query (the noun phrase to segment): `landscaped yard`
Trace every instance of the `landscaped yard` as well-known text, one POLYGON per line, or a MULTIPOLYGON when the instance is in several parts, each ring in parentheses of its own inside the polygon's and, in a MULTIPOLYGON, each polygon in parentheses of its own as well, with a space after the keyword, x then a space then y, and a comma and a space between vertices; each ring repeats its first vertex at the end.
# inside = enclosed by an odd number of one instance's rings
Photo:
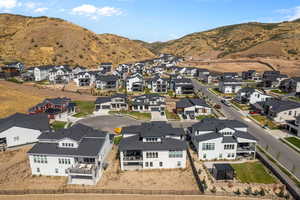
POLYGON ((286 92, 284 92, 278 89, 275 89, 273 90, 270 91, 277 94, 289 94, 286 92))
POLYGON ((109 111, 109 114, 120 114, 129 115, 139 120, 150 120, 151 118, 151 113, 143 113, 135 111, 109 111))
POLYGON ((231 101, 230 102, 241 110, 249 110, 250 108, 251 107, 245 104, 241 104, 233 100, 231 101))
POLYGON ((267 125, 269 127, 267 128, 274 129, 278 129, 277 123, 276 125, 272 120, 271 120, 266 117, 267 116, 257 115, 251 115, 251 117, 255 119, 257 121, 263 126, 267 125))
POLYGON ((78 113, 72 116, 76 117, 81 118, 79 117, 84 117, 88 115, 92 114, 95 108, 95 106, 94 102, 88 101, 75 101, 77 107, 78 113))
POLYGON ((214 93, 219 96, 228 96, 232 97, 236 95, 234 93, 230 94, 226 94, 222 93, 217 89, 219 88, 209 88, 208 90, 212 92, 213 93, 214 93))
POLYGON ((215 116, 213 115, 199 115, 201 116, 197 116, 196 119, 198 120, 202 120, 206 118, 215 118, 215 116))
POLYGON ((231 165, 234 169, 236 174, 236 178, 242 182, 243 183, 253 183, 272 184, 277 182, 277 181, 275 177, 268 173, 263 164, 258 161, 254 162, 249 162, 237 164, 231 164, 231 165))
POLYGON ((60 129, 64 128, 67 123, 67 122, 58 121, 54 121, 51 125, 52 128, 56 131, 60 129))
POLYGON ((295 137, 286 137, 285 140, 286 140, 292 144, 300 149, 300 139, 299 139, 295 137))
POLYGON ((165 111, 167 119, 170 120, 180 120, 180 118, 176 113, 168 111, 168 110, 165 111))
POLYGON ((289 97, 289 99, 300 102, 300 98, 298 97, 289 97))

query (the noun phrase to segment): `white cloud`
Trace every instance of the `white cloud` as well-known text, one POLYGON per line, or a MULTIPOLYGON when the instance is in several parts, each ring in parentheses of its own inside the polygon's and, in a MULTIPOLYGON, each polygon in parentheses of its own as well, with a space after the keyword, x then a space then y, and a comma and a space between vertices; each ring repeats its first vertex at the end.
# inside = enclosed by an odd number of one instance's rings
POLYGON ((122 14, 122 12, 120 9, 112 7, 107 6, 105 7, 97 7, 93 5, 87 4, 83 4, 83 5, 73 8, 71 13, 73 14, 82 15, 89 17, 90 17, 93 19, 97 19, 97 16, 117 16, 122 14))
POLYGON ((34 2, 28 2, 24 4, 26 8, 31 9, 33 9, 38 5, 34 2))
POLYGON ((9 10, 14 8, 18 6, 18 1, 16 0, 0 0, 0 9, 2 9, 9 10))
POLYGON ((282 9, 275 11, 278 13, 284 15, 284 20, 292 21, 300 18, 300 6, 298 6, 293 8, 287 9, 282 9))
POLYGON ((37 13, 41 13, 49 9, 45 7, 41 7, 39 8, 34 9, 33 13, 34 12, 37 13))

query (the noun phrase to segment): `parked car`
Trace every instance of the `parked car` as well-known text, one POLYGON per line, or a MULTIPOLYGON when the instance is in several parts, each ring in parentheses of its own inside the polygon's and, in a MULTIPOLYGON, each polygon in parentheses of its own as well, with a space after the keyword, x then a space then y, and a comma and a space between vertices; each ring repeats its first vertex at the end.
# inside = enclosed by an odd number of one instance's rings
POLYGON ((190 116, 190 119, 194 120, 195 118, 196 117, 192 114, 188 116, 190 116))
POLYGON ((160 113, 162 117, 163 116, 166 114, 163 112, 160 113))
POLYGON ((259 114, 259 112, 255 111, 250 111, 249 114, 259 114))
POLYGON ((221 105, 217 104, 215 106, 214 104, 214 109, 221 109, 221 105))
POLYGON ((228 100, 224 99, 221 100, 221 101, 224 105, 229 106, 231 106, 231 104, 228 100))
POLYGON ((182 118, 185 119, 187 119, 187 116, 184 114, 182 114, 182 118))

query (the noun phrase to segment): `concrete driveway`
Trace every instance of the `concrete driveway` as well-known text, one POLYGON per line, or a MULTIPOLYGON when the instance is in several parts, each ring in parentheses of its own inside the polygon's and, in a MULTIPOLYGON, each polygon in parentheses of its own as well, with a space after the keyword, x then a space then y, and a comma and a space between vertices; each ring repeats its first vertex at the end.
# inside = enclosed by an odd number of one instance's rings
POLYGON ((163 115, 162 116, 160 112, 151 112, 151 121, 168 121, 165 114, 163 115))
POLYGON ((119 116, 109 115, 107 116, 97 116, 84 119, 81 120, 77 122, 85 125, 93 127, 100 130, 105 131, 112 133, 113 133, 115 128, 121 128, 127 126, 136 125, 140 125, 142 122, 126 116, 119 116))

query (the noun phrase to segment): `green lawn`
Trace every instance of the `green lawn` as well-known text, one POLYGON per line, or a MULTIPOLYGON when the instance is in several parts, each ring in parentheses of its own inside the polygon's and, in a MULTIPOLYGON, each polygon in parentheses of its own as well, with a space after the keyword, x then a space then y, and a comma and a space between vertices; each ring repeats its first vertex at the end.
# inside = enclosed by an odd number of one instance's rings
POLYGON ((51 125, 52 129, 54 129, 56 131, 60 129, 64 128, 67 123, 67 122, 58 121, 54 121, 51 125))
POLYGON ((135 111, 109 111, 109 114, 126 114, 131 116, 139 120, 150 120, 151 118, 151 113, 143 113, 135 111))
POLYGON ((196 119, 198 120, 202 120, 206 118, 215 118, 215 116, 213 115, 199 115, 201 116, 197 116, 196 119))
POLYGON ((298 97, 289 97, 289 99, 300 102, 300 98, 298 97))
POLYGON ((239 180, 243 183, 255 183, 272 184, 277 182, 275 178, 270 174, 267 171, 263 165, 263 164, 257 161, 258 162, 251 162, 236 164, 231 164, 235 171, 236 177, 239 180))
POLYGON ((209 90, 214 93, 218 95, 219 96, 227 96, 232 97, 236 95, 234 93, 230 94, 226 94, 222 93, 217 89, 219 88, 210 88, 207 90, 209 90))
POLYGON ((76 104, 78 112, 78 113, 72 116, 77 117, 78 117, 78 118, 87 116, 88 115, 92 114, 95 108, 95 106, 94 102, 90 101, 74 101, 76 104))
POLYGON ((241 110, 245 110, 243 111, 248 110, 251 108, 249 106, 245 104, 241 104, 233 100, 231 100, 230 103, 231 103, 237 107, 241 110))
POLYGON ((258 121, 262 126, 266 125, 269 127, 267 128, 274 129, 278 129, 278 127, 273 121, 269 119, 265 116, 259 115, 251 115, 251 117, 258 121))
POLYGON ((121 134, 120 136, 115 136, 114 139, 114 144, 118 145, 122 139, 122 138, 121 134))
POLYGON ((286 92, 284 92, 278 89, 275 89, 273 90, 270 91, 277 94, 289 94, 286 92))
POLYGON ((170 120, 180 120, 180 118, 176 113, 168 111, 168 110, 165 111, 167 119, 170 120))
POLYGON ((295 137, 286 137, 285 140, 286 140, 292 144, 300 149, 300 139, 299 139, 295 137))

